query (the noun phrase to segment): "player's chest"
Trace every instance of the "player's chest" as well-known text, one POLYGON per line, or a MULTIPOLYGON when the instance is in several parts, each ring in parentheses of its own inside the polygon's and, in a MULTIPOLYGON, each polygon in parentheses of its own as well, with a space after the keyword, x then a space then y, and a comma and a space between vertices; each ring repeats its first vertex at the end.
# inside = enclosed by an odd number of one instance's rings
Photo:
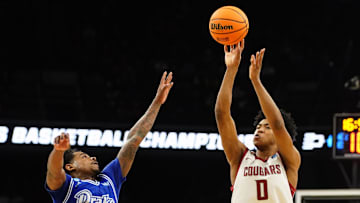
POLYGON ((283 175, 287 173, 286 172, 282 163, 279 159, 272 159, 265 161, 257 159, 254 158, 250 156, 249 158, 246 157, 243 161, 243 163, 241 164, 237 175, 241 177, 249 178, 254 177, 275 178, 285 176, 283 175))
POLYGON ((72 194, 73 199, 78 203, 114 203, 115 201, 114 191, 111 185, 108 181, 103 182, 95 181, 74 181, 73 189, 72 194))

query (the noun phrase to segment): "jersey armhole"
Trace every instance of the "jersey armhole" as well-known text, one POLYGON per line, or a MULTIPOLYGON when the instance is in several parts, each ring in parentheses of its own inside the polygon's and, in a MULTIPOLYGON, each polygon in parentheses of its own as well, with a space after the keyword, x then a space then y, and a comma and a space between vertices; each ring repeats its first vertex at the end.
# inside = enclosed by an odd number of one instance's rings
MULTIPOLYGON (((249 150, 247 149, 249 148, 246 148, 240 160, 236 174, 235 179, 236 180, 237 175, 240 168, 240 166, 242 162, 242 161, 249 150)), ((230 188, 230 189, 232 193, 233 189, 234 185, 233 184, 230 188)), ((235 182, 234 183, 235 185, 235 182)))
POLYGON ((293 198, 296 191, 296 188, 292 186, 290 182, 289 183, 290 191, 291 191, 291 195, 293 198))

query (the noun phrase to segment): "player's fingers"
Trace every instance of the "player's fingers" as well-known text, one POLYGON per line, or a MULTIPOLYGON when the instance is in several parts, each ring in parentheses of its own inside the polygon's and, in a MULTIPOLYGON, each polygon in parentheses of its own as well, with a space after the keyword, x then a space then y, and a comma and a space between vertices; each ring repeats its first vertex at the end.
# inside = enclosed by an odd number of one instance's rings
POLYGON ((241 47, 240 42, 235 45, 238 52, 241 53, 242 52, 242 48, 241 47))
POLYGON ((236 44, 236 46, 240 53, 242 52, 242 50, 240 42, 236 44))
POLYGON ((252 54, 250 58, 251 65, 254 65, 255 58, 256 57, 252 54))
POLYGON ((60 136, 56 136, 58 137, 55 137, 54 142, 54 144, 59 144, 60 136))
POLYGON ((170 90, 173 85, 173 82, 172 82, 168 84, 165 84, 164 89, 170 90))
POLYGON ((69 139, 69 134, 67 132, 64 136, 64 139, 67 140, 69 139))
POLYGON ((264 47, 261 51, 261 56, 260 63, 262 64, 265 51, 265 49, 264 47))
POLYGON ((259 65, 260 63, 260 54, 259 50, 256 54, 256 64, 259 65))
POLYGON ((169 85, 169 91, 171 89, 174 83, 175 82, 171 82, 169 85))
POLYGON ((241 40, 239 43, 239 47, 240 45, 241 50, 243 50, 245 46, 245 39, 241 40))
POLYGON ((168 71, 164 71, 164 72, 160 81, 160 84, 163 84, 166 78, 167 72, 168 71))
POLYGON ((165 81, 165 84, 169 84, 171 81, 173 77, 173 74, 174 73, 170 72, 167 77, 165 81))
POLYGON ((227 45, 224 45, 224 52, 227 53, 228 52, 228 48, 227 45))

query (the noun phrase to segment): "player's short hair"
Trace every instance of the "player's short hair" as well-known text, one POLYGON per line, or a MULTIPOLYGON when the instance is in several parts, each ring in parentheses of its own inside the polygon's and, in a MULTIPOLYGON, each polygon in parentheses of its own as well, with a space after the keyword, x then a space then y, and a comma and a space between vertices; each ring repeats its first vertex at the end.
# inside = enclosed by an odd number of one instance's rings
POLYGON ((71 163, 72 163, 74 157, 74 153, 77 152, 81 151, 75 148, 73 149, 69 149, 64 152, 64 170, 68 173, 71 171, 66 170, 65 165, 71 163))
MULTIPOLYGON (((286 110, 280 109, 280 111, 285 123, 285 126, 287 130, 292 138, 293 142, 296 140, 297 132, 297 127, 294 120, 291 115, 291 113, 284 111, 286 110)), ((255 115, 254 122, 254 126, 257 126, 260 122, 261 120, 265 119, 265 116, 261 110, 260 110, 256 116, 255 115)))

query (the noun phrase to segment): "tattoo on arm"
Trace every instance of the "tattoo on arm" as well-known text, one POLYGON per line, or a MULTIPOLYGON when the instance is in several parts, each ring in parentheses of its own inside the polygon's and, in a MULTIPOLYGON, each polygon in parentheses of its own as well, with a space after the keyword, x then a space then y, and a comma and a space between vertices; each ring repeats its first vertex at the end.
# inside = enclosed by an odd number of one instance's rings
POLYGON ((122 169, 124 177, 125 176, 127 175, 128 171, 129 171, 134 159, 137 151, 141 142, 152 127, 154 123, 160 108, 160 104, 157 104, 153 102, 150 106, 148 110, 146 112, 131 129, 128 135, 126 142, 119 152, 118 156, 122 169))
POLYGON ((140 142, 146 135, 152 127, 154 123, 160 108, 160 105, 156 105, 152 104, 145 114, 140 119, 133 127, 130 131, 127 140, 129 140, 135 136, 139 137, 141 139, 140 142))

